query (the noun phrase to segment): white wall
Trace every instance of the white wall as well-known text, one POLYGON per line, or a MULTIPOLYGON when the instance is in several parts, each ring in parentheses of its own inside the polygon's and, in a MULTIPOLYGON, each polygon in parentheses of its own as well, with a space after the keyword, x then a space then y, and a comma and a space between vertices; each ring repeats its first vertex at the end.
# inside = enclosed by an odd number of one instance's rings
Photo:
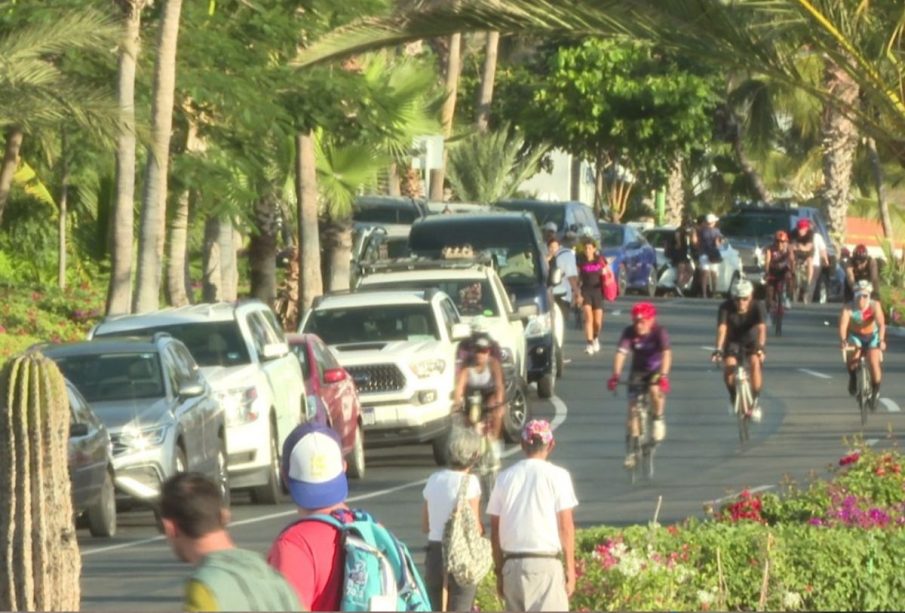
MULTIPOLYGON (((549 154, 552 161, 552 168, 550 172, 542 171, 521 184, 520 191, 530 194, 535 194, 539 200, 566 201, 571 200, 571 172, 572 156, 561 150, 555 149, 549 154)), ((586 162, 582 162, 582 168, 579 200, 589 205, 593 205, 594 191, 594 178, 593 167, 586 162)))

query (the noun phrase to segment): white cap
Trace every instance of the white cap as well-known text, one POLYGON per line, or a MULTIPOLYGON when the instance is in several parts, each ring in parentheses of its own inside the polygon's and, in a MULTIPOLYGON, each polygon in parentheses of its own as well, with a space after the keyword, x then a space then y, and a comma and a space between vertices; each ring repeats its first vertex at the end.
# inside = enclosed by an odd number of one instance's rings
POLYGON ((548 221, 543 225, 542 229, 545 231, 557 232, 558 229, 557 224, 551 221, 548 221))
POLYGON ((715 223, 719 221, 719 217, 712 213, 708 213, 705 218, 706 223, 715 223))

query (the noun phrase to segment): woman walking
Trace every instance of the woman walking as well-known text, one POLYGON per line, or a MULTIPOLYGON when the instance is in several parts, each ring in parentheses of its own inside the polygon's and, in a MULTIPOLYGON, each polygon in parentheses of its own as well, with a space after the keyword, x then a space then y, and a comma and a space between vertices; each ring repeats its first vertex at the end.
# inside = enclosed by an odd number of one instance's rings
POLYGON ((603 324, 604 318, 602 284, 601 275, 608 264, 605 257, 601 254, 595 241, 592 236, 582 236, 577 258, 580 292, 577 302, 582 309, 585 335, 587 344, 584 352, 590 355, 599 351, 599 337, 603 324))

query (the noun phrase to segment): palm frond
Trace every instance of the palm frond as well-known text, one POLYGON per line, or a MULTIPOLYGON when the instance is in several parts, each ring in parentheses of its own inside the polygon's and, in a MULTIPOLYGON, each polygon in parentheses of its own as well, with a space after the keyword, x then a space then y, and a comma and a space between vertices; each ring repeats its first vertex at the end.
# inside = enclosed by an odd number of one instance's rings
POLYGON ((388 160, 382 156, 369 144, 338 144, 320 129, 315 135, 316 159, 318 190, 326 207, 326 213, 334 220, 347 219, 351 214, 352 204, 356 195, 376 184, 379 171, 388 164, 388 160))

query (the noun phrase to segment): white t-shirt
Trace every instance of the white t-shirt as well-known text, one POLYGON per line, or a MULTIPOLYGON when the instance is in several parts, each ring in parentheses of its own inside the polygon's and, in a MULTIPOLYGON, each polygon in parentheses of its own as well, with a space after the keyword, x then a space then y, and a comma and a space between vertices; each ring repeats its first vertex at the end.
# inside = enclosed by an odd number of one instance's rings
POLYGON ((559 284, 552 289, 553 294, 557 296, 563 296, 565 301, 571 301, 572 287, 568 277, 577 277, 578 275, 576 256, 573 250, 563 247, 554 255, 557 267, 562 271, 563 275, 559 284))
POLYGON ((489 499, 487 513, 500 517, 500 544, 503 551, 522 553, 528 552, 541 553, 561 552, 557 513, 577 506, 578 502, 574 492, 571 476, 568 471, 545 460, 527 458, 500 473, 489 499))
POLYGON ((815 232, 813 238, 813 244, 814 248, 812 256, 812 266, 816 266, 818 267, 822 266, 822 256, 827 250, 825 242, 820 233, 815 232))
POLYGON ((481 486, 476 476, 465 472, 444 469, 431 474, 423 490, 423 497, 428 506, 429 526, 428 541, 442 541, 445 525, 453 510, 458 494, 462 479, 467 477, 469 481, 466 493, 467 499, 471 500, 481 497, 481 486))

